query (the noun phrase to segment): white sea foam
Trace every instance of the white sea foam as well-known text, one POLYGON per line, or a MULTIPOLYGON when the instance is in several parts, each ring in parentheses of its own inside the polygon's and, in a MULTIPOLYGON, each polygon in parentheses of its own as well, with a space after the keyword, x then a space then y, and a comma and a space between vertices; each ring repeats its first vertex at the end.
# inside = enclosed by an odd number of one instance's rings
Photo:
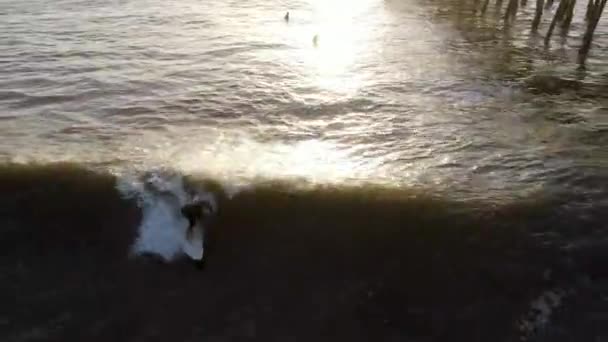
POLYGON ((189 221, 179 212, 182 206, 193 201, 205 201, 209 203, 215 213, 218 209, 218 205, 213 193, 201 188, 186 188, 182 176, 171 172, 157 171, 148 173, 142 177, 124 177, 118 182, 117 187, 124 197, 136 199, 142 211, 142 219, 138 228, 138 234, 131 251, 136 255, 147 254, 156 254, 168 262, 182 256, 187 251, 190 256, 193 252, 193 248, 201 248, 200 254, 202 255, 202 242, 196 243, 187 240, 186 233, 189 221))
POLYGON ((522 341, 526 341, 533 335, 547 326, 554 311, 559 308, 567 294, 565 290, 558 288, 554 289, 548 290, 542 293, 530 303, 529 311, 519 320, 520 340, 522 341))

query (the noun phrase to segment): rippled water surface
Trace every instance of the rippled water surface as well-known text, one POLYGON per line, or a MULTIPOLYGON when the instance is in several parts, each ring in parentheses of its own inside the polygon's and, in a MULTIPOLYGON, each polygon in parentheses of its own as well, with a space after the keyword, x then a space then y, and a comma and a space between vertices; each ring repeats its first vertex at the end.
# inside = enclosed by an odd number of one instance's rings
POLYGON ((529 32, 536 1, 528 0, 513 22, 503 20, 508 1, 492 0, 484 15, 473 7, 480 0, 0 0, 0 304, 0 341, 204 341, 215 340, 282 341, 288 339, 319 341, 498 341, 608 341, 608 271, 608 13, 597 30, 585 69, 575 63, 583 31, 585 1, 580 1, 569 32, 558 29, 546 47, 542 41, 558 1, 546 13, 537 35, 529 32), (196 271, 183 253, 204 246, 204 268, 196 271), (190 240, 187 225, 198 217, 195 227, 206 240, 190 240))
MULTIPOLYGON (((573 191, 585 195, 603 192, 608 166, 608 108, 606 91, 608 30, 600 24, 586 70, 578 70, 574 61, 584 24, 580 10, 567 39, 557 34, 548 48, 528 30, 534 7, 523 9, 509 28, 492 6, 484 16, 474 15, 466 1, 364 0, 305 1, 145 0, 117 1, 0 1, 0 158, 5 161, 68 161, 117 170, 137 170, 163 166, 230 179, 295 177, 324 182, 361 181, 447 189, 463 197, 501 197, 543 189, 573 191), (287 10, 291 20, 282 19, 287 10)), ((546 31, 549 18, 545 18, 540 31, 546 31)))

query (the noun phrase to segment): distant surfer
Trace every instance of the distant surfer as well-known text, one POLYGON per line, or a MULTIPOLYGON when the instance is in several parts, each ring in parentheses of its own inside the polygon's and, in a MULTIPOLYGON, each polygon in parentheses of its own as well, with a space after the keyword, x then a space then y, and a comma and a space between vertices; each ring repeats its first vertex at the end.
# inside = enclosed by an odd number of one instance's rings
POLYGON ((284 17, 284 20, 287 22, 289 22, 290 16, 289 10, 288 13, 287 11, 284 17))
POLYGON ((197 268, 202 268, 204 265, 204 250, 207 246, 207 235, 203 225, 203 220, 213 212, 213 208, 207 201, 197 201, 192 203, 184 205, 181 209, 181 213, 188 221, 188 226, 186 232, 186 238, 189 242, 197 232, 202 240, 202 250, 199 258, 194 258, 197 268))

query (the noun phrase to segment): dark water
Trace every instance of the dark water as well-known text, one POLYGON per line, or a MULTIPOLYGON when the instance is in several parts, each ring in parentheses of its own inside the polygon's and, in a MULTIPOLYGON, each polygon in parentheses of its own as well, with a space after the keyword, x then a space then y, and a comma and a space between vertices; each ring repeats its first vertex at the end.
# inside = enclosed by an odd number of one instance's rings
POLYGON ((167 263, 154 258, 130 253, 142 219, 141 205, 116 191, 115 176, 91 172, 74 165, 4 167, 0 174, 1 208, 2 289, 1 332, 7 341, 92 340, 227 340, 338 339, 367 340, 376 338, 413 341, 494 340, 594 338, 603 334, 602 322, 607 256, 605 237, 606 208, 590 208, 582 218, 579 209, 568 208, 575 199, 539 193, 510 204, 492 205, 482 202, 460 202, 432 195, 430 191, 409 190, 372 186, 317 186, 304 188, 288 183, 259 184, 230 197, 213 181, 189 177, 184 184, 191 189, 206 189, 216 194, 220 208, 210 227, 210 247, 205 268, 200 271, 182 257, 167 263))
POLYGON ((570 31, 543 47, 541 37, 529 33, 533 0, 508 28, 492 1, 486 16, 472 15, 472 1, 258 1, 245 3, 225 1, 40 1, 0 2, 0 251, 0 341, 124 340, 159 341, 305 340, 484 341, 602 341, 607 339, 608 171, 606 28, 600 25, 585 71, 573 64, 584 25, 580 9, 570 31), (205 270, 198 270, 180 254, 179 207, 191 194, 210 196, 217 202, 217 215, 208 223, 210 242, 205 270), (282 19, 286 9, 291 13, 288 24, 282 19), (157 190, 145 188, 154 178, 157 190))

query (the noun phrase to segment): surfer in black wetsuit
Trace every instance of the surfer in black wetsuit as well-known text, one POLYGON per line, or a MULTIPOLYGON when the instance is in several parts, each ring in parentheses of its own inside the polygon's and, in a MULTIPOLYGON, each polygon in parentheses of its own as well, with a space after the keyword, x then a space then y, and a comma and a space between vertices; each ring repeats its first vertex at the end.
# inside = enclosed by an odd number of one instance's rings
MULTIPOLYGON (((195 225, 205 219, 209 214, 213 213, 213 208, 208 202, 204 201, 197 201, 192 203, 184 205, 181 209, 182 215, 188 220, 187 237, 189 238, 193 232, 195 225)), ((197 268, 202 269, 204 265, 205 255, 199 260, 195 260, 195 264, 197 268)), ((207 236, 206 231, 204 228, 202 232, 203 236, 203 250, 207 250, 207 236)))

